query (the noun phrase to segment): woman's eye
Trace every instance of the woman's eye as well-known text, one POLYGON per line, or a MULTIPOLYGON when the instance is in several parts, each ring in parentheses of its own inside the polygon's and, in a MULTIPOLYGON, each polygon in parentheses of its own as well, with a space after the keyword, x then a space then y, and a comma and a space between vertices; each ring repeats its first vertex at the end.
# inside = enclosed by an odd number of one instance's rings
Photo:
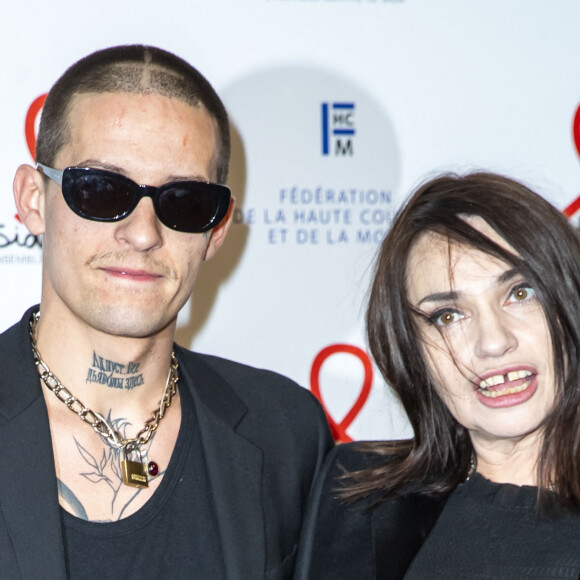
POLYGON ((460 320, 462 316, 458 311, 454 310, 446 310, 442 311, 438 311, 432 314, 428 319, 434 324, 441 327, 449 326, 451 324, 460 320))
POLYGON ((512 290, 508 302, 522 302, 530 299, 535 297, 535 292, 533 288, 526 284, 518 286, 512 290))

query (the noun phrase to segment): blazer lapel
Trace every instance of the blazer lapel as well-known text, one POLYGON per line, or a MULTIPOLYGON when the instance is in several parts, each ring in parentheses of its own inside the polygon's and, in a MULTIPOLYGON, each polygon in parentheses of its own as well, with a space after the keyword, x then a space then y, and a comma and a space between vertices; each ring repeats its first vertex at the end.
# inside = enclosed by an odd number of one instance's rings
POLYGON ((266 555, 265 550, 265 535, 262 500, 262 451, 236 431, 248 409, 222 377, 200 359, 193 360, 190 355, 186 360, 180 356, 180 371, 193 396, 200 427, 210 486, 213 494, 227 578, 234 580, 241 578, 261 578, 264 573, 266 555))
POLYGON ((446 502, 447 497, 431 498, 414 494, 390 501, 386 501, 375 508, 372 512, 373 548, 375 567, 375 578, 382 580, 393 580, 402 579, 413 559, 420 549, 436 522, 446 502))
POLYGON ((28 337, 28 319, 29 311, 18 326, 14 327, 2 336, 0 343, 2 378, 0 382, 0 472, 4 474, 3 481, 0 485, 0 507, 5 520, 7 531, 23 578, 66 578, 64 551, 55 471, 48 416, 31 353, 28 337))
POLYGON ((66 578, 64 551, 57 489, 49 427, 44 399, 40 397, 29 409, 0 429, 0 471, 5 474, 4 482, 0 487, 0 503, 8 531, 23 578, 66 578))

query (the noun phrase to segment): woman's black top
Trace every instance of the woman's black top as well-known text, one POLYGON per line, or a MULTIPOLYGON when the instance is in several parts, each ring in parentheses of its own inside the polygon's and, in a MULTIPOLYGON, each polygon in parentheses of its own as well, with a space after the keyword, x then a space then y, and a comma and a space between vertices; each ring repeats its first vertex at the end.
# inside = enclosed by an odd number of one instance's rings
POLYGON ((535 505, 537 488, 528 486, 520 487, 508 484, 496 484, 475 473, 452 493, 436 523, 408 570, 405 579, 469 578, 473 579, 578 578, 580 571, 580 515, 567 513, 554 517, 538 515, 535 505))
POLYGON ((330 455, 313 491, 310 507, 305 519, 296 571, 296 580, 415 580, 419 578, 464 578, 477 579, 578 578, 580 571, 580 514, 565 513, 557 517, 539 516, 535 508, 536 488, 492 483, 476 473, 447 497, 429 498, 414 492, 400 498, 377 503, 378 495, 356 502, 344 502, 337 491, 344 483, 343 474, 383 463, 386 459, 375 454, 361 452, 358 444, 339 445, 330 455))

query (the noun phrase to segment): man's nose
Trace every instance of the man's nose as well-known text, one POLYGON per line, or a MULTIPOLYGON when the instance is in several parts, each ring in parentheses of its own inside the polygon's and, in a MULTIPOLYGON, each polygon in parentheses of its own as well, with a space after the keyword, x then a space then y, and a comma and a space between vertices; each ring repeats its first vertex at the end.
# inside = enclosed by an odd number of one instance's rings
POLYGON ((133 247, 135 250, 143 252, 149 251, 161 246, 163 242, 162 229, 164 227, 158 219, 155 213, 153 203, 151 197, 144 197, 139 202, 137 206, 130 215, 116 224, 116 228, 115 237, 119 243, 133 247))

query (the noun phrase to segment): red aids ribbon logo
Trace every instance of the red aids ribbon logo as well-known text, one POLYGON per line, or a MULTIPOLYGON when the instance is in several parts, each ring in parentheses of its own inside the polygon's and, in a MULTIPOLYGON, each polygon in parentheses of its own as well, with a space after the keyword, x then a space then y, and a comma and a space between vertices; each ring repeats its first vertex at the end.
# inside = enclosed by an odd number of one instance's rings
POLYGON ((318 399, 324 408, 330 427, 332 435, 337 442, 350 442, 354 440, 347 434, 347 430, 362 409, 368 398, 371 390, 373 378, 373 372, 371 360, 367 353, 362 349, 352 345, 344 344, 335 344, 322 349, 316 356, 312 364, 310 377, 311 391, 318 399), (320 385, 320 373, 323 363, 330 357, 338 353, 346 353, 355 356, 362 362, 364 370, 364 380, 358 396, 352 407, 339 423, 329 414, 321 394, 320 385))
MULTIPOLYGON (((580 156, 580 105, 576 110, 573 122, 572 130, 575 146, 579 156, 580 156)), ((580 208, 580 196, 578 196, 568 207, 563 210, 564 215, 568 218, 575 214, 580 208)))
POLYGON ((43 94, 35 99, 30 106, 27 113, 25 121, 25 136, 27 145, 32 158, 32 159, 36 159, 36 132, 35 130, 36 120, 44 104, 47 95, 43 94))

